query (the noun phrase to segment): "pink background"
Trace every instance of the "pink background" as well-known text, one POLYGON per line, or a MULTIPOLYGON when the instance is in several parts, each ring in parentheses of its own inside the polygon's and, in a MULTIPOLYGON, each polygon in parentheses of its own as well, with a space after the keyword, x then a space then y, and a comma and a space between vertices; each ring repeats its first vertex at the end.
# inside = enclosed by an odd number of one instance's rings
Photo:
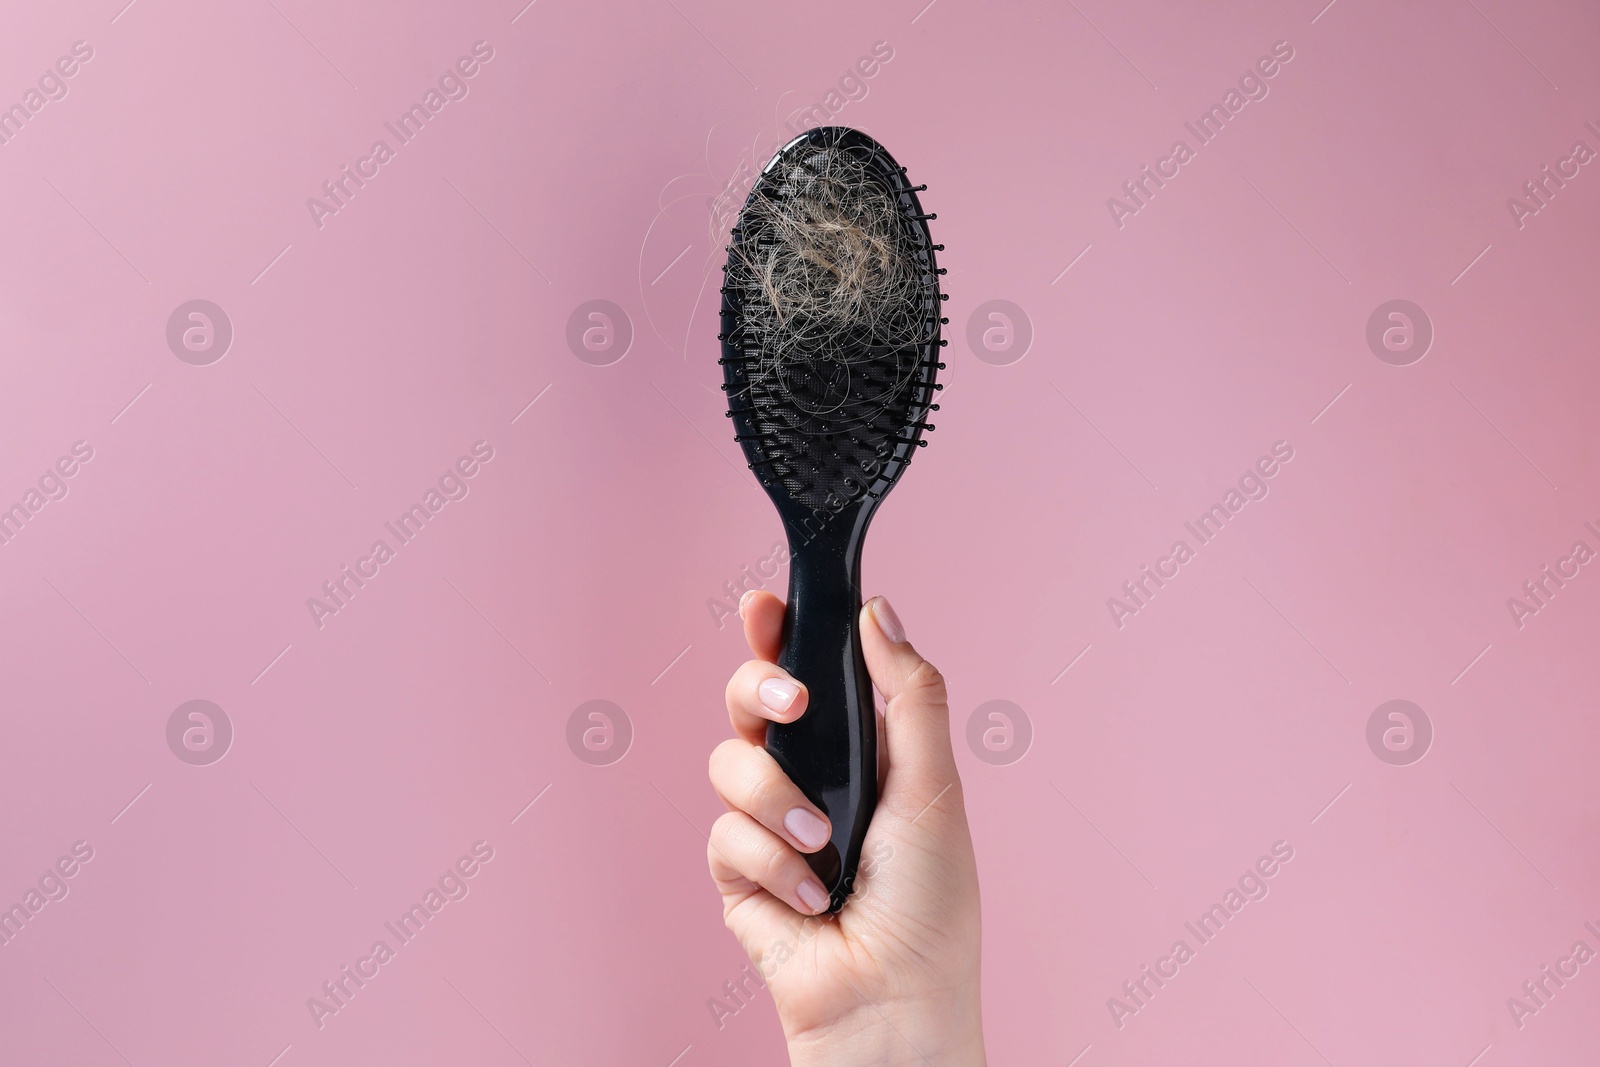
POLYGON ((1595 354, 1600 174, 1588 165, 1519 229, 1505 202, 1600 123, 1600 10, 1578 2, 1262 3, 829 3, 802 8, 696 1, 325 5, 303 0, 72 0, 0 13, 0 103, 16 102, 79 39, 94 55, 0 152, 6 227, 0 254, 0 506, 18 502, 77 440, 94 455, 1 551, 0 904, 10 906, 79 840, 95 855, 0 953, 0 1062, 20 1064, 743 1064, 781 1059, 781 1033, 766 995, 717 1026, 707 1004, 743 964, 705 873, 703 835, 721 808, 704 778, 707 753, 728 731, 720 694, 745 648, 707 605, 781 537, 775 514, 744 472, 716 391, 712 200, 880 40, 894 53, 833 120, 873 132, 924 182, 949 270, 948 387, 932 443, 881 512, 866 555, 867 593, 888 593, 921 649, 945 670, 982 875, 987 1039, 995 1064, 1548 1064, 1576 1062, 1600 1041, 1600 964, 1590 963, 1519 1029, 1505 1002, 1600 923, 1596 694, 1600 575, 1589 565, 1519 630, 1505 602, 1600 523, 1595 354), (1280 839, 1295 855, 1225 931, 1119 1029, 1106 1002, 1280 839), (320 1029, 305 1004, 480 839, 495 850, 469 887, 320 1029), (494 460, 320 630, 305 604, 480 439, 494 460), (1105 604, 1280 439, 1294 460, 1120 630, 1105 604), (1255 100, 1120 229, 1105 205, 1279 40, 1295 52, 1255 100), (320 229, 305 204, 480 39, 493 60, 320 229), (1422 306, 1437 334, 1421 361, 1392 367, 1367 348, 1367 317, 1397 297, 1422 306), (215 701, 236 731, 225 759, 196 767, 168 749, 167 719, 189 699, 215 701), (1436 733, 1421 761, 1390 766, 1367 746, 1368 717, 1392 698, 1419 704, 1436 733), (232 348, 207 367, 176 359, 164 333, 174 308, 213 300, 234 324, 232 348), (623 760, 595 767, 568 748, 567 719, 592 698, 619 704, 635 734, 623 760), (964 741, 973 709, 1000 698, 1024 709, 1032 748, 1011 764, 981 762, 964 741), (594 366, 567 347, 568 317, 595 298, 621 306, 634 336, 620 361, 594 366), (966 342, 969 317, 989 299, 1017 304, 1035 334, 1020 362, 982 362, 966 342))

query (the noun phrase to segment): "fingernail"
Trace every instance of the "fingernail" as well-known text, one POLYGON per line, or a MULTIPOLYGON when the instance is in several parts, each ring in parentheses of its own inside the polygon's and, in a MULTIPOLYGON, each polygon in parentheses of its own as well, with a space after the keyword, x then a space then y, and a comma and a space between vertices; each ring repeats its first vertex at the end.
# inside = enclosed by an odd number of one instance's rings
POLYGON ((798 686, 794 683, 779 678, 768 678, 758 686, 758 696, 763 706, 776 713, 782 713, 788 710, 798 694, 798 686))
POLYGON ((903 643, 907 639, 903 626, 886 598, 879 596, 872 601, 874 615, 881 629, 892 643, 903 643))
POLYGON ((806 808, 796 807, 786 814, 783 821, 784 828, 804 846, 811 849, 820 848, 828 839, 828 825, 806 808))
POLYGON ((818 881, 807 879, 800 883, 797 890, 797 894, 810 911, 814 914, 825 910, 829 903, 829 897, 818 881))
POLYGON ((743 614, 747 603, 750 597, 754 594, 755 590, 746 590, 742 595, 738 604, 738 614, 743 620, 743 614))

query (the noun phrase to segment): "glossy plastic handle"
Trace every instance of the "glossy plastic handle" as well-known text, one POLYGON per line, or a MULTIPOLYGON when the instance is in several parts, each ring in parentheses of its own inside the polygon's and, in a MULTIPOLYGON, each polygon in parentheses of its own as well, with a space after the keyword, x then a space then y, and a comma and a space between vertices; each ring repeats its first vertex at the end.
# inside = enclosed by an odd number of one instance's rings
POLYGON ((842 515, 818 536, 801 543, 791 530, 789 592, 778 664, 807 687, 809 704, 796 722, 768 724, 766 749, 801 790, 826 814, 832 827, 829 845, 805 858, 830 895, 830 911, 838 911, 853 890, 863 842, 877 799, 877 726, 872 684, 862 654, 859 631, 861 603, 859 580, 860 552, 868 515, 862 513, 854 524, 842 515))

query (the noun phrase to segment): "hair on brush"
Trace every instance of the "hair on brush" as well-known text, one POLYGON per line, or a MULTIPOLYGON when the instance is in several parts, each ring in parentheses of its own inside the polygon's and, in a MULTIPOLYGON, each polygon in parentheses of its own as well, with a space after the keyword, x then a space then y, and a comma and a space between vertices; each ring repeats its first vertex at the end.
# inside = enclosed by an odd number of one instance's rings
POLYGON ((790 585, 779 664, 807 686, 810 703, 799 721, 769 726, 767 749, 833 825, 830 844, 807 858, 829 892, 835 911, 849 895, 876 796, 876 717, 858 635, 860 557, 869 520, 930 430, 944 323, 936 253, 917 194, 886 149, 865 134, 840 126, 809 130, 783 147, 759 175, 732 230, 722 298, 722 366, 736 440, 782 518, 790 545, 790 585))
POLYGON ((879 469, 904 464, 911 452, 896 449, 898 435, 919 439, 932 404, 940 321, 934 250, 915 193, 882 148, 856 132, 834 127, 814 130, 780 151, 754 186, 734 231, 724 292, 724 337, 736 351, 723 354, 732 417, 740 418, 739 401, 747 401, 750 427, 738 433, 751 467, 766 482, 777 478, 797 501, 815 506, 855 493, 879 469))

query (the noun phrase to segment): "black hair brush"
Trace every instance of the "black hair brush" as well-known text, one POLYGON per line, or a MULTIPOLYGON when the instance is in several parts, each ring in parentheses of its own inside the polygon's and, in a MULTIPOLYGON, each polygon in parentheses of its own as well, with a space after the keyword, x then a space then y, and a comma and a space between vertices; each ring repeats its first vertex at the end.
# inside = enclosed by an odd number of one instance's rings
POLYGON ((831 841, 806 859, 830 894, 830 912, 841 908, 853 888, 864 837, 877 800, 877 728, 873 692, 859 641, 861 553, 870 519, 920 445, 938 386, 942 293, 927 219, 903 168, 876 141, 855 129, 825 126, 807 131, 783 147, 759 175, 731 232, 721 310, 722 365, 735 437, 782 518, 790 547, 789 589, 779 664, 809 689, 808 710, 794 723, 768 725, 766 748, 786 773, 831 822, 831 841))

